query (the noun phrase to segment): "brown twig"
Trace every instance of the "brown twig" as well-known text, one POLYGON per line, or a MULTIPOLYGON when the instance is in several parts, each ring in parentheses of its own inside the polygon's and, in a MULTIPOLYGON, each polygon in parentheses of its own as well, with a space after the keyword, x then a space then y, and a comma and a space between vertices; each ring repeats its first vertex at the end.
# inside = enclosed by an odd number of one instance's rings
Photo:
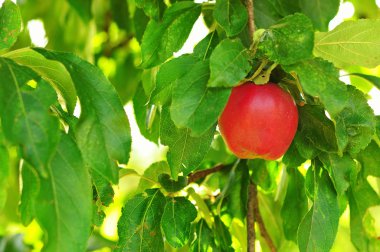
POLYGON ((210 174, 217 172, 228 166, 226 166, 221 164, 209 169, 205 170, 198 171, 194 173, 190 174, 189 173, 188 180, 188 184, 189 184, 207 176, 210 174))
POLYGON ((254 211, 255 219, 259 227, 261 237, 263 237, 267 244, 269 248, 272 252, 276 252, 277 251, 275 246, 268 232, 267 231, 260 213, 259 208, 259 203, 258 199, 257 188, 255 184, 254 186, 253 200, 254 202, 254 211))
POLYGON ((255 199, 257 199, 258 198, 253 195, 257 194, 257 189, 255 184, 251 183, 250 183, 248 188, 248 192, 247 213, 247 244, 248 252, 255 252, 255 242, 256 238, 255 227, 255 216, 254 212, 255 204, 255 199))
POLYGON ((249 34, 252 41, 253 41, 253 36, 255 31, 254 18, 254 13, 253 0, 246 0, 246 6, 248 13, 248 24, 249 34))

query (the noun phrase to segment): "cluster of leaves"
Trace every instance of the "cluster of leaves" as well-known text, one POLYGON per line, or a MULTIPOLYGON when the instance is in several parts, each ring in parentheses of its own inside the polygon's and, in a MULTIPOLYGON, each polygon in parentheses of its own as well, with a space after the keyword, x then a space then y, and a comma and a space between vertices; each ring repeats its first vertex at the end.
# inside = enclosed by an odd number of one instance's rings
MULTIPOLYGON (((44 0, 46 9, 54 6, 53 11, 43 17, 49 38, 54 38, 62 24, 48 22, 63 9, 67 11, 63 39, 49 39, 48 47, 58 50, 74 51, 89 59, 93 58, 86 53, 91 29, 103 30, 109 35, 96 50, 94 59, 100 67, 111 59, 118 63, 108 80, 100 69, 73 54, 39 48, 10 50, 0 57, 0 146, 0 206, 5 205, 7 180, 13 166, 21 166, 22 189, 19 209, 22 223, 27 226, 35 218, 46 234, 44 251, 85 251, 92 227, 101 225, 104 217, 102 210, 113 201, 113 184, 117 184, 120 176, 137 175, 142 177, 134 194, 127 199, 118 224, 119 239, 115 251, 161 251, 181 248, 196 251, 231 251, 235 248, 246 250, 246 232, 244 228, 249 180, 258 185, 260 212, 275 246, 281 251, 291 251, 297 243, 299 251, 329 251, 333 245, 342 213, 349 205, 352 244, 360 251, 375 251, 380 249, 369 208, 380 204, 379 196, 367 180, 368 176, 379 177, 380 136, 380 118, 375 116, 363 92, 340 81, 338 68, 354 66, 374 67, 380 64, 379 45, 380 22, 372 20, 349 21, 328 32, 328 24, 339 8, 339 0, 292 1, 284 0, 254 1, 255 24, 257 28, 254 38, 250 37, 247 8, 241 0, 219 0, 200 4, 189 1, 138 0, 134 1, 114 0, 91 9, 92 1, 59 1, 55 4, 44 0), (290 92, 299 106, 299 126, 294 141, 281 161, 237 160, 227 150, 217 130, 217 120, 229 97, 232 88, 248 80, 263 83, 274 81, 290 92), (137 123, 142 135, 153 142, 168 146, 167 160, 153 164, 141 175, 131 169, 120 169, 120 164, 128 164, 131 150, 130 125, 122 106, 130 100, 133 105, 137 123), (211 32, 195 46, 193 53, 172 57, 186 41, 195 23, 201 16, 211 32), (221 164, 225 167, 218 172, 198 181, 187 181, 195 172, 221 164), (84 38, 77 37, 75 50, 68 47, 73 29, 84 38), (79 118, 73 116, 78 100, 81 110, 79 118), (306 162, 311 164, 305 175, 300 167, 306 162), (113 28, 119 32, 117 36, 112 35, 113 28), (204 188, 202 194, 193 188, 204 188), (136 67, 135 60, 142 60, 136 67)), ((10 49, 21 31, 21 11, 10 0, 6 0, 0 11, 0 22, 6 29, 0 29, 0 49, 10 49)), ((379 77, 356 73, 361 77, 380 89, 379 77)), ((35 0, 20 6, 24 20, 34 16, 25 11, 35 0)), ((263 238, 259 236, 264 250, 269 250, 263 238)))

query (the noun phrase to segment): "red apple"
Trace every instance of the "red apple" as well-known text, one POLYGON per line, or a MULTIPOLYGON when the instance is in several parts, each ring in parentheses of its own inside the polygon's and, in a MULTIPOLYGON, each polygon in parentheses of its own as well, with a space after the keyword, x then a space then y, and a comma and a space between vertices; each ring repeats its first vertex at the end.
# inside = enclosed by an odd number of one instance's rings
POLYGON ((219 120, 219 129, 230 150, 238 157, 244 159, 249 159, 260 158, 268 160, 276 160, 286 152, 292 141, 296 132, 298 123, 298 113, 296 105, 291 95, 282 89, 277 84, 271 83, 263 85, 256 85, 250 81, 234 88, 225 108, 219 120))

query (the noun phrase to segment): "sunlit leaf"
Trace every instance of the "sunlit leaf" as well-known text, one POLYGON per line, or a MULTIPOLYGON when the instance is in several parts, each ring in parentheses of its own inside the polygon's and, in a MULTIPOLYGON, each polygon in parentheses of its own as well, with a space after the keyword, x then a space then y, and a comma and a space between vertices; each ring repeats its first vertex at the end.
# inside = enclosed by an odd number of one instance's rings
POLYGON ((166 6, 163 0, 136 0, 136 6, 143 9, 146 15, 157 21, 159 21, 162 17, 166 6))
POLYGON ((10 48, 16 41, 18 36, 21 31, 21 27, 22 21, 20 11, 18 7, 15 3, 10 0, 5 0, 0 10, 0 50, 10 48))
POLYGON ((343 68, 352 65, 358 65, 370 68, 380 65, 380 38, 378 35, 380 32, 380 20, 360 19, 362 20, 351 21, 347 21, 337 26, 334 30, 327 32, 316 33, 315 44, 315 49, 314 51, 315 55, 331 61, 337 66, 343 68))

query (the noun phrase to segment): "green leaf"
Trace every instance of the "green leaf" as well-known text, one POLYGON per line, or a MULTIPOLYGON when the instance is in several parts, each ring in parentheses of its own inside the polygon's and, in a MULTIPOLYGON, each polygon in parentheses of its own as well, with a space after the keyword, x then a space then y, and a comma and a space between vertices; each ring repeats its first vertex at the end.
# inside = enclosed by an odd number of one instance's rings
POLYGON ((171 120, 168 108, 164 106, 162 109, 160 127, 160 135, 161 143, 169 147, 169 151, 167 157, 171 172, 171 176, 175 179, 177 179, 178 173, 182 171, 186 175, 195 170, 200 164, 207 153, 214 135, 215 130, 214 126, 202 135, 198 137, 194 137, 190 135, 190 129, 178 129, 171 120))
POLYGON ((17 5, 10 0, 5 0, 0 10, 0 50, 7 49, 11 47, 16 41, 18 36, 21 31, 21 27, 22 21, 20 11, 17 5))
POLYGON ((258 52, 267 56, 270 60, 280 64, 286 65, 293 64, 299 61, 307 59, 312 57, 312 53, 314 42, 314 33, 312 24, 309 18, 302 14, 298 13, 287 17, 286 17, 277 22, 264 32, 260 39, 260 42, 258 46, 258 52))
POLYGON ((346 85, 339 80, 339 72, 332 64, 319 58, 309 60, 288 66, 283 66, 284 70, 290 73, 295 72, 298 76, 302 87, 305 92, 313 96, 318 97, 325 106, 328 112, 333 116, 338 113, 343 109, 348 98, 347 89, 346 85))
POLYGON ((166 239, 170 245, 176 248, 182 247, 188 243, 190 238, 191 223, 197 216, 197 211, 193 204, 189 200, 184 197, 175 197, 173 198, 167 198, 167 199, 163 215, 161 221, 161 226, 164 233, 166 239))
POLYGON ((47 238, 43 251, 84 251, 87 246, 87 241, 90 235, 92 214, 92 188, 89 173, 82 160, 80 151, 74 142, 68 135, 62 134, 61 139, 56 152, 51 161, 48 169, 49 177, 45 179, 41 177, 41 188, 37 199, 35 208, 37 221, 46 232, 47 238))
POLYGON ((254 159, 248 161, 248 165, 251 169, 252 170, 252 174, 251 174, 253 181, 265 191, 270 192, 274 190, 277 184, 276 179, 280 170, 277 162, 273 161, 268 161, 261 159, 254 159))
POLYGON ((192 243, 191 246, 191 251, 194 252, 207 252, 211 250, 215 249, 214 238, 212 230, 208 227, 206 221, 202 218, 197 224, 195 228, 196 238, 192 243))
POLYGON ((173 55, 174 52, 179 50, 185 42, 196 20, 200 16, 201 6, 189 1, 185 1, 174 4, 165 11, 162 22, 158 22, 152 19, 148 24, 143 36, 141 45, 142 59, 142 68, 150 68, 160 64, 173 55))
POLYGON ((310 0, 306 1, 299 1, 300 9, 301 7, 301 12, 308 16, 312 21, 314 26, 317 30, 324 31, 328 31, 328 25, 331 19, 334 18, 337 13, 339 8, 340 2, 339 0, 310 0))
POLYGON ((177 181, 171 179, 170 175, 165 173, 159 175, 158 180, 162 187, 168 192, 177 192, 186 187, 188 183, 187 178, 187 177, 182 176, 178 176, 177 181))
POLYGON ((366 147, 371 141, 372 137, 375 133, 376 123, 374 113, 370 106, 368 104, 364 94, 352 86, 347 86, 348 92, 348 99, 346 103, 346 107, 338 114, 334 118, 336 122, 336 134, 338 145, 340 150, 346 150, 352 154, 355 154, 366 147))
POLYGON ((52 84, 55 89, 59 91, 59 92, 65 100, 68 112, 71 114, 73 113, 77 100, 77 95, 76 90, 72 81, 70 75, 63 65, 57 61, 49 60, 44 57, 32 49, 28 48, 23 48, 18 50, 12 51, 6 54, 5 56, 15 61, 17 63, 29 67, 41 76, 47 81, 52 84))
POLYGON ((81 1, 73 0, 67 0, 69 3, 75 10, 79 15, 82 20, 87 23, 91 20, 92 16, 91 10, 92 0, 79 0, 81 1))
POLYGON ((158 105, 164 105, 168 103, 171 99, 173 86, 175 86, 177 81, 184 75, 188 72, 191 67, 197 62, 197 58, 196 58, 191 55, 184 55, 178 58, 175 58, 163 64, 160 68, 157 74, 156 79, 156 85, 154 89, 151 94, 150 101, 158 105))
POLYGON ((339 220, 339 208, 337 196, 327 172, 322 170, 322 172, 315 171, 314 182, 314 194, 313 205, 312 207, 303 219, 298 230, 298 244, 301 252, 308 251, 317 251, 326 252, 330 251, 335 239, 337 232, 339 220))
POLYGON ((151 251, 153 250, 159 252, 164 251, 164 245, 160 226, 160 222, 163 214, 166 201, 164 196, 159 189, 148 189, 142 194, 135 195, 132 199, 128 200, 122 210, 122 215, 119 220, 118 225, 118 229, 119 241, 114 251, 151 251))
POLYGON ((217 46, 212 53, 210 59, 210 79, 208 85, 210 87, 233 87, 238 85, 239 81, 243 79, 247 75, 251 68, 249 61, 249 55, 247 49, 243 45, 239 39, 232 40, 230 39, 226 39, 221 42, 217 46))
POLYGON ((337 26, 334 30, 327 32, 316 33, 314 54, 319 57, 321 57, 334 63, 338 67, 343 68, 348 66, 355 65, 371 68, 380 65, 380 38, 378 35, 380 32, 380 20, 360 19, 362 20, 351 21, 347 21, 337 26))
POLYGON ((319 156, 319 157, 322 162, 326 167, 328 171, 338 195, 340 196, 344 195, 350 184, 351 180, 351 174, 356 168, 356 164, 354 160, 350 156, 346 154, 342 156, 342 157, 332 153, 325 153, 319 156))
POLYGON ((162 18, 166 6, 163 0, 136 0, 136 6, 143 9, 146 15, 155 20, 158 21, 162 18))
POLYGON ((219 42, 219 37, 217 32, 216 30, 210 33, 202 40, 195 46, 193 54, 192 54, 200 59, 204 60, 210 57, 214 49, 215 49, 219 42))
POLYGON ((208 88, 207 84, 209 77, 209 61, 199 61, 191 68, 186 70, 188 71, 182 78, 178 79, 173 88, 172 104, 170 108, 171 118, 178 128, 182 128, 186 127, 191 129, 191 134, 195 136, 200 136, 213 127, 227 102, 231 91, 230 89, 216 88, 208 88))
POLYGON ((337 141, 335 135, 334 124, 326 117, 324 112, 323 107, 319 106, 306 105, 302 107, 298 107, 299 119, 298 133, 304 140, 307 144, 313 148, 324 151, 329 152, 337 152, 337 141))
POLYGON ((164 173, 168 174, 170 173, 170 169, 168 163, 165 161, 161 161, 152 164, 145 170, 143 175, 142 175, 137 188, 137 193, 141 193, 142 192, 146 189, 150 188, 155 185, 159 183, 159 175, 164 173))
POLYGON ((160 113, 157 108, 153 105, 148 105, 148 97, 145 95, 143 87, 140 84, 133 99, 133 107, 136 121, 140 131, 141 135, 147 139, 155 143, 158 143, 159 133, 160 113))
POLYGON ((141 44, 142 38, 145 31, 147 25, 150 19, 147 17, 142 9, 137 8, 135 11, 133 19, 134 25, 135 36, 138 42, 141 44))
POLYGON ((380 149, 378 144, 374 141, 372 141, 365 149, 360 152, 356 158, 360 163, 364 172, 365 176, 371 175, 373 176, 380 177, 380 166, 379 168, 380 160, 380 149))
POLYGON ((0 212, 1 212, 6 202, 7 194, 7 181, 9 176, 10 170, 10 159, 7 147, 6 146, 4 141, 5 141, 3 134, 3 132, 0 125, 0 212))
POLYGON ((291 168, 287 169, 288 179, 288 184, 285 198, 281 210, 281 216, 283 223, 283 228, 286 239, 291 240, 297 242, 297 231, 300 224, 308 209, 308 202, 304 188, 305 180, 302 174, 295 168, 291 168))
POLYGON ((240 0, 220 0, 216 2, 214 10, 214 14, 215 19, 219 24, 226 32, 227 36, 231 37, 236 35, 241 32, 246 25, 248 20, 248 15, 247 11, 245 7, 240 0))
POLYGON ((49 108, 57 99, 56 93, 43 79, 38 80, 38 76, 30 69, 26 67, 18 65, 11 60, 4 58, 0 58, 0 77, 2 80, 2 85, 0 85, 0 115, 5 137, 10 141, 16 144, 22 144, 22 154, 23 158, 39 171, 41 175, 46 176, 46 167, 54 151, 54 149, 59 139, 59 124, 58 119, 49 114, 49 108), (29 86, 32 83, 36 84, 36 89, 29 86))
POLYGON ((254 10, 255 24, 259 29, 264 28, 268 28, 273 25, 279 20, 283 17, 282 16, 276 9, 276 5, 277 6, 276 0, 262 0, 260 1, 254 1, 254 10))
POLYGON ((359 251, 370 251, 371 242, 377 238, 375 237, 371 237, 367 236, 365 229, 365 224, 363 220, 366 214, 367 214, 368 208, 376 205, 380 205, 380 199, 376 192, 372 188, 367 181, 368 180, 361 178, 357 184, 353 184, 348 192, 348 197, 350 209, 350 225, 351 241, 359 251))
POLYGON ((380 89, 380 78, 376 76, 370 75, 359 73, 350 73, 351 77, 352 75, 354 76, 358 76, 370 82, 376 87, 379 89, 380 89))
POLYGON ((39 193, 40 193, 41 183, 40 179, 36 170, 26 162, 24 162, 21 173, 22 179, 22 183, 23 187, 22 188, 21 199, 19 209, 21 216, 21 220, 22 224, 26 226, 30 224, 36 215, 36 205, 39 206, 36 201, 39 193))
POLYGON ((109 181, 116 184, 118 180, 118 169, 115 161, 126 164, 128 161, 131 148, 131 139, 129 123, 119 98, 114 88, 98 68, 70 53, 61 53, 45 50, 40 48, 35 50, 47 58, 61 62, 69 72, 77 91, 81 105, 81 114, 75 130, 79 148, 80 148, 86 165, 91 166, 92 175, 104 180, 103 184, 109 181))
POLYGON ((274 1, 278 4, 275 7, 275 8, 282 16, 286 16, 291 15, 297 12, 301 13, 299 1, 285 0, 276 0, 274 1))

